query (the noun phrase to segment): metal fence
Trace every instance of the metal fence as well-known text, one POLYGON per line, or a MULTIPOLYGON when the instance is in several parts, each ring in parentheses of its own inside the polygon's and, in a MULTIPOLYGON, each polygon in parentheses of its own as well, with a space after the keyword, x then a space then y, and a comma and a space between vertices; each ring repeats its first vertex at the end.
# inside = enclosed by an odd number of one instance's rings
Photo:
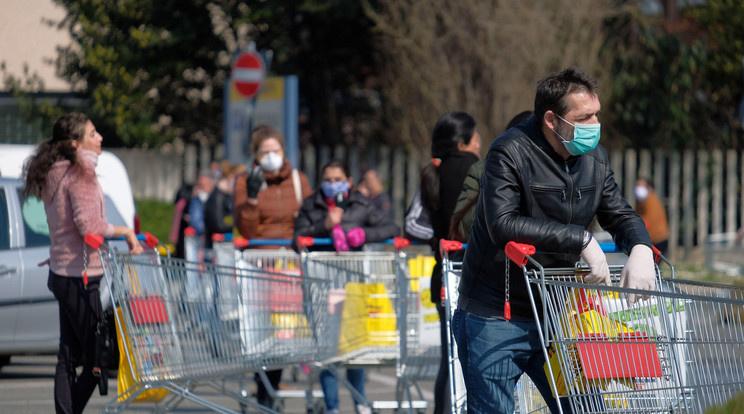
MULTIPOLYGON (((669 257, 674 258, 686 257, 695 249, 702 246, 709 234, 735 233, 742 224, 744 216, 744 192, 741 187, 744 176, 744 156, 736 150, 687 151, 675 152, 660 150, 631 150, 610 152, 610 157, 616 180, 627 199, 634 203, 634 187, 637 177, 645 177, 651 181, 667 210, 670 233, 669 257)), ((301 154, 301 170, 306 173, 313 188, 319 184, 320 168, 332 158, 341 158, 349 164, 354 182, 358 183, 365 171, 375 167, 392 197, 396 222, 402 225, 405 211, 418 185, 420 168, 428 159, 428 148, 414 151, 383 146, 368 148, 340 146, 306 147, 301 154)), ((114 150, 127 167, 135 198, 171 201, 183 180, 193 182, 199 169, 206 168, 215 152, 206 147, 189 146, 179 149, 171 148, 159 150, 119 149, 114 150)))

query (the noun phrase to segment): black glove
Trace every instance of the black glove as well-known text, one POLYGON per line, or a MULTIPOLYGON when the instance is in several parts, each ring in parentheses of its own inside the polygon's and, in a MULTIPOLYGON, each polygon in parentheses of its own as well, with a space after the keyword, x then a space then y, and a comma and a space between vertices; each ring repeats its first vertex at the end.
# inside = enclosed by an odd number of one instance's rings
POLYGON ((256 199, 259 192, 264 182, 264 176, 261 167, 255 166, 250 172, 248 177, 246 181, 247 197, 251 199, 256 199))

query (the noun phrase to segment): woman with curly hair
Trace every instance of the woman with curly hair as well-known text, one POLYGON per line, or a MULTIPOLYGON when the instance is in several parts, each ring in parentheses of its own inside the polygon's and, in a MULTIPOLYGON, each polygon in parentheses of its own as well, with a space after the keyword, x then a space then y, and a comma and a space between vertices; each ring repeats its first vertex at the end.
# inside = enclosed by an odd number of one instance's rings
POLYGON ((86 115, 79 113, 69 113, 60 117, 54 124, 52 138, 40 144, 33 155, 24 163, 23 174, 25 186, 22 192, 24 198, 32 195, 41 199, 44 204, 51 242, 50 250, 48 287, 59 303, 60 341, 55 377, 54 396, 56 413, 82 413, 98 382, 93 373, 95 349, 95 329, 101 305, 99 287, 103 272, 102 262, 97 251, 86 247, 84 236, 91 233, 107 237, 124 237, 132 254, 138 254, 143 250, 133 230, 123 226, 116 226, 106 221, 104 196, 94 171, 101 151, 102 138, 86 115), (83 365, 79 376, 75 367, 83 365))

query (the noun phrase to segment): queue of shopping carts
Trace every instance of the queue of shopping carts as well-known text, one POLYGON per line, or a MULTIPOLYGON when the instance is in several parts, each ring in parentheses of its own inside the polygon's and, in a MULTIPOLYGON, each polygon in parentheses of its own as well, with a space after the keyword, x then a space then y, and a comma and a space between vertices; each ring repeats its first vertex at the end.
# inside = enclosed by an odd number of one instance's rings
MULTIPOLYGON (((302 239, 300 254, 291 249, 243 250, 231 239, 217 240, 212 251, 196 250, 208 260, 182 260, 156 254, 153 249, 137 257, 111 249, 101 242, 90 244, 100 250, 112 303, 115 308, 126 379, 119 378, 118 394, 107 406, 105 412, 120 412, 139 401, 154 402, 159 413, 175 409, 186 399, 216 413, 240 412, 213 402, 202 389, 234 398, 240 411, 277 412, 282 406, 262 407, 247 395, 245 383, 257 373, 268 387, 263 371, 294 366, 308 368, 308 389, 295 391, 291 397, 269 388, 273 398, 305 398, 308 412, 323 412, 323 405, 311 384, 321 369, 335 373, 352 394, 356 391, 337 372, 342 367, 395 366, 397 389, 390 401, 367 401, 373 412, 386 409, 422 413, 428 406, 418 383, 436 373, 441 348, 423 341, 420 324, 422 291, 408 270, 404 239, 383 251, 341 252, 308 251, 308 246, 329 240, 302 239)), ((522 267, 524 278, 537 294, 531 297, 546 360, 545 371, 555 397, 574 413, 699 413, 711 405, 722 404, 744 387, 744 288, 676 279, 672 265, 657 254, 657 287, 654 292, 638 291, 617 286, 622 266, 611 266, 613 286, 583 284, 586 267, 544 268, 534 258, 534 247, 509 243, 506 255, 522 267), (641 298, 634 302, 628 300, 631 294, 641 298)), ((463 245, 443 243, 443 302, 450 316, 454 310, 461 264, 449 255, 463 245)), ((467 396, 458 363, 456 346, 450 334, 446 346, 450 357, 452 414, 467 412, 467 396)), ((515 413, 549 413, 541 395, 525 375, 515 387, 515 413)), ((288 241, 263 241, 254 244, 288 244, 288 241)))
MULTIPOLYGON (((544 368, 561 413, 569 410, 574 413, 703 413, 709 406, 722 405, 744 388, 744 287, 676 279, 672 265, 656 252, 656 290, 650 292, 619 287, 622 266, 611 266, 612 286, 585 284, 581 277, 589 272, 585 266, 566 268, 545 268, 534 258, 535 250, 533 246, 508 243, 506 250, 507 256, 521 267, 528 285, 533 311, 538 324, 546 363, 544 368)), ((454 310, 461 263, 450 259, 450 254, 463 246, 445 241, 442 245, 444 294, 449 316, 454 310)), ((467 408, 467 399, 455 345, 450 334, 448 345, 452 383, 452 413, 465 413, 467 408)), ((515 390, 516 413, 549 412, 541 397, 524 376, 515 390)), ((614 246, 601 246, 606 250, 614 251, 614 246)))
MULTIPOLYGON (((101 253, 112 303, 116 310, 118 335, 123 353, 123 371, 129 374, 128 380, 119 379, 118 395, 106 407, 105 412, 125 411, 133 402, 152 402, 158 412, 173 410, 186 399, 212 411, 224 413, 239 412, 213 402, 202 389, 234 398, 241 411, 278 412, 282 405, 261 406, 248 396, 245 384, 256 372, 269 387, 263 371, 294 366, 309 367, 311 382, 322 369, 337 373, 340 367, 394 366, 398 378, 395 399, 390 401, 367 401, 373 411, 391 409, 421 412, 428 407, 417 384, 422 364, 438 365, 440 348, 421 345, 418 328, 419 294, 407 269, 403 238, 385 252, 308 252, 306 248, 299 254, 290 249, 260 250, 240 250, 230 238, 216 241, 210 252, 186 243, 187 256, 194 253, 210 260, 184 260, 156 254, 154 249, 137 256, 107 248, 105 243, 92 243, 101 253)), ((292 397, 268 388, 275 400, 297 397, 306 399, 308 412, 324 412, 319 396, 310 383, 307 390, 297 390, 292 397)), ((325 240, 306 239, 304 246, 325 240)), ((340 376, 341 383, 353 390, 340 376)))

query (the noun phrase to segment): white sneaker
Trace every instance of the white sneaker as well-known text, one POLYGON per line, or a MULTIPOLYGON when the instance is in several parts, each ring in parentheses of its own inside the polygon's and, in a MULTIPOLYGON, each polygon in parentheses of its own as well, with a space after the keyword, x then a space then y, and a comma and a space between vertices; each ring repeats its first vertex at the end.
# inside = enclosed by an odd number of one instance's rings
POLYGON ((357 414, 371 414, 371 409, 369 406, 361 404, 357 404, 356 406, 356 410, 357 414))
POLYGON ((340 414, 340 413, 339 409, 334 409, 327 411, 326 414, 340 414))

